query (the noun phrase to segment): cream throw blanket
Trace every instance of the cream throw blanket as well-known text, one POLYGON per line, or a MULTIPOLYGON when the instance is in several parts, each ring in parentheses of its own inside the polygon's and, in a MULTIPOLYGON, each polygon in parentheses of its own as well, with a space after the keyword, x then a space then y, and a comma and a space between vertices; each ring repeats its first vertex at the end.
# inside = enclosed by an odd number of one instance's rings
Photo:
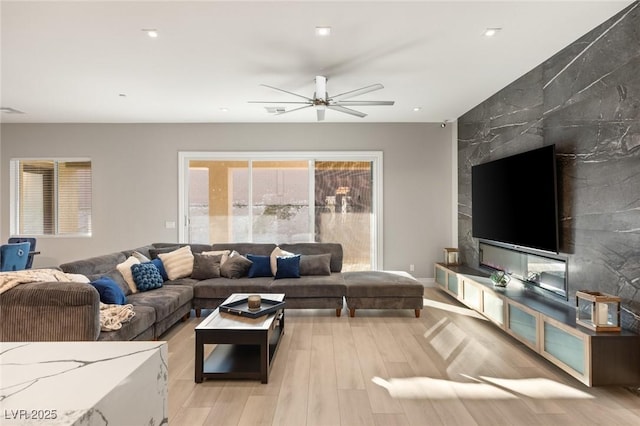
MULTIPOLYGON (((0 294, 20 284, 36 282, 78 282, 79 281, 77 274, 67 274, 61 271, 54 269, 30 269, 28 270, 14 271, 4 272, 0 272, 0 294)), ((84 283, 89 281, 80 281, 84 283)))
MULTIPOLYGON (((78 282, 89 283, 88 279, 82 275, 65 273, 55 269, 31 269, 18 271, 0 272, 0 294, 20 284, 39 282, 78 282)), ((135 315, 132 304, 122 305, 111 305, 100 303, 100 323, 102 331, 114 331, 122 328, 122 323, 131 320, 135 315)))
POLYGON ((117 305, 100 303, 100 317, 101 331, 113 331, 118 330, 122 327, 122 323, 131 320, 135 315, 132 304, 122 305, 117 305))

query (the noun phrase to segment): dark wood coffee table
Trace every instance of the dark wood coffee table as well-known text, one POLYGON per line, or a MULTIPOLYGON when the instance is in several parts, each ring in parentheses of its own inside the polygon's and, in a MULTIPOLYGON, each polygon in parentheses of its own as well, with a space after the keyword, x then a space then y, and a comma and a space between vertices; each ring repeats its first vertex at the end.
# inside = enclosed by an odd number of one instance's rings
MULTIPOLYGON (((217 308, 195 328, 195 382, 200 383, 205 379, 260 379, 262 383, 268 383, 270 369, 284 331, 285 318, 284 309, 280 309, 273 313, 254 319, 220 312, 217 308), (217 344, 205 361, 204 357, 204 348, 205 344, 217 344)), ((284 294, 261 294, 261 298, 284 301, 284 294)), ((224 303, 234 302, 249 295, 237 293, 230 296, 224 303)))

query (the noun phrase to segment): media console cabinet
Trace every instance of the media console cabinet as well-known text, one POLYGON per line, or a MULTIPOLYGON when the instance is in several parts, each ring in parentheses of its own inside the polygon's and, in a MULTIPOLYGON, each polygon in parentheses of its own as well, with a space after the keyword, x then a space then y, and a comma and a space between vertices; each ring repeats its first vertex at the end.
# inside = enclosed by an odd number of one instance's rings
POLYGON ((513 281, 505 288, 494 287, 487 274, 466 266, 446 266, 440 263, 435 263, 435 280, 440 288, 468 307, 480 313, 501 329, 575 378, 588 386, 621 385, 633 386, 640 384, 640 335, 626 331, 616 332, 595 332, 576 324, 576 314, 575 307, 545 297, 513 281))

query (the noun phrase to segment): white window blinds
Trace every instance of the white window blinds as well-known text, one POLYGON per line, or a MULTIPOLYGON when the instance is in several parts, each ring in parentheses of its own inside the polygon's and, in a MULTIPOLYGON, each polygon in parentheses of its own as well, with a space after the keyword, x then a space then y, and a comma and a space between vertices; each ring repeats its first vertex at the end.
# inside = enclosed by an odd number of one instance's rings
POLYGON ((91 173, 91 161, 87 159, 76 159, 72 160, 11 160, 12 180, 12 234, 23 235, 91 235, 92 178, 91 173))

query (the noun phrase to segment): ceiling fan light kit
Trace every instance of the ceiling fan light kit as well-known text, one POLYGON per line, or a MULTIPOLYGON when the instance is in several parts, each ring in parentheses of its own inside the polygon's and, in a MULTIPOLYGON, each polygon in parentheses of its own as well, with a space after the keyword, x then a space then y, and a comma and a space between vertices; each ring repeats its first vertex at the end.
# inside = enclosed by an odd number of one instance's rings
POLYGON ((394 105, 394 101, 351 101, 347 100, 385 87, 381 84, 375 84, 346 92, 333 96, 329 96, 327 89, 327 78, 324 76, 316 76, 315 81, 316 89, 312 98, 269 85, 263 84, 261 86, 285 93, 300 98, 304 99, 304 101, 289 101, 285 102, 277 101, 248 101, 252 103, 295 104, 303 105, 295 108, 283 111, 279 111, 274 115, 280 115, 312 107, 316 110, 317 121, 323 121, 325 118, 325 113, 327 109, 344 113, 362 118, 367 116, 367 114, 347 107, 352 106, 389 106, 394 105))

